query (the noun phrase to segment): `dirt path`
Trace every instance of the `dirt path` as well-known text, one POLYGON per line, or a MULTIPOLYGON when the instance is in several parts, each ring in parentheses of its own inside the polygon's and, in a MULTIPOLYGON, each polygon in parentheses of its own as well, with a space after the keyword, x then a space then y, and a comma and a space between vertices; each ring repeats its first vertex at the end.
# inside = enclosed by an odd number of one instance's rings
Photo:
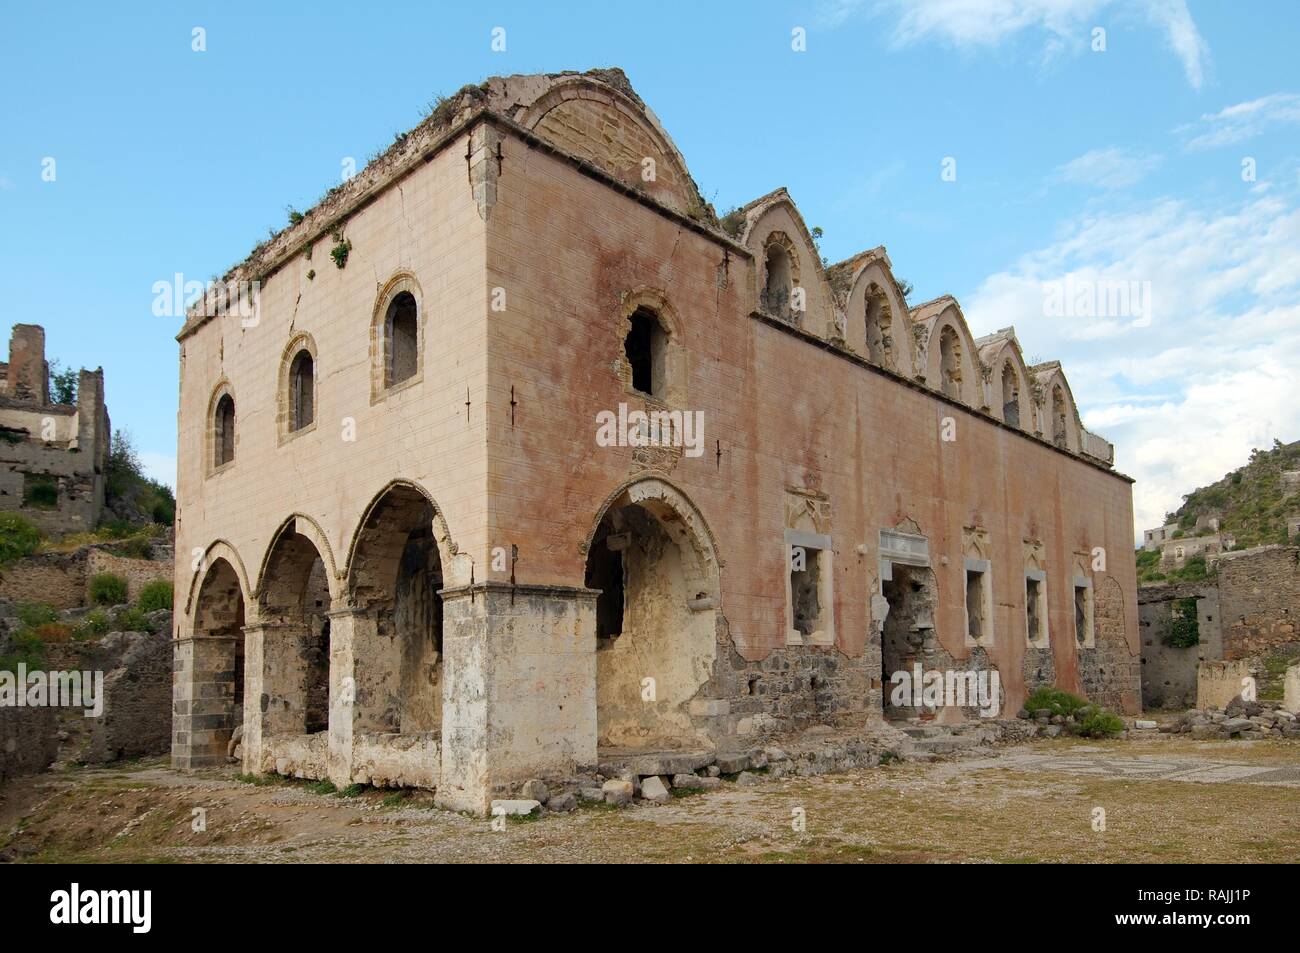
POLYGON ((13 782, 0 795, 0 856, 10 861, 87 863, 125 861, 200 862, 722 862, 755 861, 968 862, 991 861, 1196 862, 1295 861, 1300 849, 1300 745, 1293 742, 1162 742, 1044 742, 993 752, 990 756, 929 764, 898 764, 842 775, 774 781, 621 810, 597 806, 495 829, 487 820, 438 810, 428 794, 369 791, 355 797, 318 794, 297 783, 248 784, 229 770, 182 774, 157 762, 106 769, 80 769, 13 782), (1098 808, 1105 812, 1105 831, 1095 830, 1098 808))

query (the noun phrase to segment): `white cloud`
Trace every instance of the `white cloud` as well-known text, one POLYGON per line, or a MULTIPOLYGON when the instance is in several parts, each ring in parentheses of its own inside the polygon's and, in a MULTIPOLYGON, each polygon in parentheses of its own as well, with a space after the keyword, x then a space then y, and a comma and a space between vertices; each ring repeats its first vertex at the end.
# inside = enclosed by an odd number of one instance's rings
POLYGON ((1188 142, 1189 148, 1197 149, 1224 146, 1251 138, 1271 126, 1300 122, 1300 95, 1292 93, 1276 93, 1261 98, 1229 106, 1216 113, 1203 115, 1199 123, 1181 127, 1179 131, 1196 133, 1188 142))
POLYGON ((1136 12, 1164 32, 1167 44, 1181 60, 1188 83, 1199 90, 1204 81, 1209 48, 1197 29, 1184 0, 1131 0, 1127 4, 1111 0, 876 0, 868 6, 863 0, 834 0, 823 8, 823 22, 837 26, 864 9, 894 19, 893 42, 900 47, 933 40, 954 48, 992 47, 1028 30, 1044 34, 1042 55, 1045 61, 1087 48, 1091 27, 1099 25, 1102 12, 1130 19, 1136 12))
POLYGON ((148 451, 143 451, 138 455, 146 477, 157 481, 175 489, 176 479, 176 456, 167 454, 148 451))
POLYGON ((1182 62, 1187 80, 1193 88, 1200 89, 1204 81, 1205 65, 1209 57, 1208 46, 1196 27, 1184 0, 1147 0, 1146 7, 1148 19, 1166 31, 1167 42, 1182 62))
POLYGON ((1121 189, 1130 187, 1140 181, 1161 164, 1162 156, 1134 154, 1119 148, 1110 148, 1093 150, 1059 167, 1055 173, 1055 178, 1069 183, 1105 189, 1121 189))
POLYGON ((1061 359, 1087 426, 1116 444, 1117 468, 1134 477, 1135 533, 1158 524, 1189 490, 1217 479, 1246 461, 1252 448, 1300 438, 1300 415, 1295 368, 1300 365, 1300 196, 1277 189, 1218 208, 1203 208, 1186 201, 1157 200, 1136 209, 1083 216, 1066 223, 1055 243, 1024 256, 1011 268, 988 278, 963 306, 976 334, 1014 323, 1025 353, 1061 359), (1149 281, 1153 306, 1149 325, 1128 316, 1052 318, 1044 314, 1044 284, 1071 277, 1076 282, 1149 281))

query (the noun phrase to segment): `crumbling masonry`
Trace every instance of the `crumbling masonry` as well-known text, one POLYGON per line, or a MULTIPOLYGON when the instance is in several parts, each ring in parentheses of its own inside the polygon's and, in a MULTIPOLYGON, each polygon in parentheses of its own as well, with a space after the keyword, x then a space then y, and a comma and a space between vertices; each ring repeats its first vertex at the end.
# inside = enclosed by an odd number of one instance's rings
POLYGON ((0 363, 0 510, 18 511, 46 533, 56 535, 94 529, 104 505, 105 467, 110 445, 110 422, 104 402, 104 379, 102 369, 80 371, 75 406, 51 402, 44 329, 40 325, 18 324, 12 328, 8 364, 0 363))
MULTIPOLYGON (((825 270, 806 226, 784 189, 717 220, 671 140, 619 71, 495 78, 461 92, 226 278, 260 283, 251 317, 199 303, 181 331, 174 763, 185 768, 224 760, 238 726, 244 770, 436 789, 441 804, 475 812, 526 778, 566 776, 613 753, 734 747, 818 723, 880 720, 891 671, 901 667, 998 669, 1009 716, 1039 678, 1133 712, 1139 701, 1130 480, 1113 471, 1111 445, 1083 429, 1060 364, 1026 365, 1012 329, 975 340, 951 297, 908 308, 881 247, 825 270), (654 414, 652 427, 598 441, 598 414, 654 414), (684 439, 698 410, 703 439, 684 439)), ((900 717, 962 718, 970 712, 907 710, 900 717)))

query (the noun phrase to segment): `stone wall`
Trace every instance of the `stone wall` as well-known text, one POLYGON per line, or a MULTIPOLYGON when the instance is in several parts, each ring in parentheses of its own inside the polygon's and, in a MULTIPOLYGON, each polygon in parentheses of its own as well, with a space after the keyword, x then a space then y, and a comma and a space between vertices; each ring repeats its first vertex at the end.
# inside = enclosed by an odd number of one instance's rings
POLYGON ((1300 618, 1300 548, 1277 546, 1263 548, 1249 554, 1227 554, 1217 562, 1221 609, 1223 620, 1223 659, 1258 658, 1279 651, 1300 651, 1300 634, 1296 631, 1300 618))
POLYGON ((1212 579, 1201 583, 1159 584, 1140 587, 1138 591, 1139 631, 1141 642, 1143 708, 1189 708, 1197 702, 1197 667, 1201 661, 1222 659, 1221 614, 1219 607, 1219 590, 1212 579), (1172 614, 1184 599, 1195 599, 1200 642, 1194 646, 1180 648, 1164 644, 1172 614))
POLYGON ((171 611, 161 611, 150 616, 158 630, 153 633, 128 632, 110 633, 101 640, 100 649, 106 666, 104 682, 104 710, 101 717, 92 721, 89 746, 82 757, 86 762, 99 763, 144 756, 157 756, 169 752, 171 739, 172 681, 171 611))
POLYGON ((53 708, 30 708, 0 707, 0 783, 16 777, 44 771, 55 759, 58 751, 57 728, 57 711, 53 708))
POLYGON ((0 599, 15 603, 42 603, 51 605, 58 609, 74 608, 85 605, 87 585, 87 550, 79 549, 70 553, 46 552, 15 560, 0 570, 0 599))
POLYGON ((135 602, 141 588, 151 582, 160 581, 172 582, 174 571, 171 559, 138 559, 118 556, 100 549, 94 549, 89 552, 85 571, 87 592, 85 604, 89 604, 89 582, 96 574, 109 573, 126 579, 128 594, 128 601, 135 602))
POLYGON ((129 600, 133 601, 146 583, 156 580, 172 581, 174 573, 170 544, 163 540, 153 541, 154 559, 137 559, 118 556, 106 551, 115 544, 105 543, 82 547, 67 553, 55 552, 38 553, 12 562, 0 570, 0 599, 16 604, 27 603, 48 604, 60 610, 90 605, 89 588, 91 579, 97 574, 106 572, 121 576, 127 581, 129 600))
POLYGON ((1202 710, 1209 708, 1225 709, 1232 700, 1241 696, 1244 678, 1256 676, 1257 670, 1254 664, 1248 660, 1238 661, 1207 661, 1199 663, 1197 673, 1197 685, 1196 708, 1202 710))

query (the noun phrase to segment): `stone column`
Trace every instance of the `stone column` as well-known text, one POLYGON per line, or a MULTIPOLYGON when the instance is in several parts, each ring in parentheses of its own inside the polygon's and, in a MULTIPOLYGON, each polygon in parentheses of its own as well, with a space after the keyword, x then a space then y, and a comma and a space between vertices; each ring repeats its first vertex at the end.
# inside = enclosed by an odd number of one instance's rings
POLYGON ((224 763, 234 726, 237 645, 240 636, 232 633, 227 635, 190 636, 174 640, 172 765, 180 770, 224 763))
POLYGON ((560 777, 596 763, 596 681, 595 591, 568 587, 518 586, 492 582, 443 590, 444 624, 444 679, 441 777, 436 801, 446 808, 487 814, 492 798, 533 777, 560 777))

